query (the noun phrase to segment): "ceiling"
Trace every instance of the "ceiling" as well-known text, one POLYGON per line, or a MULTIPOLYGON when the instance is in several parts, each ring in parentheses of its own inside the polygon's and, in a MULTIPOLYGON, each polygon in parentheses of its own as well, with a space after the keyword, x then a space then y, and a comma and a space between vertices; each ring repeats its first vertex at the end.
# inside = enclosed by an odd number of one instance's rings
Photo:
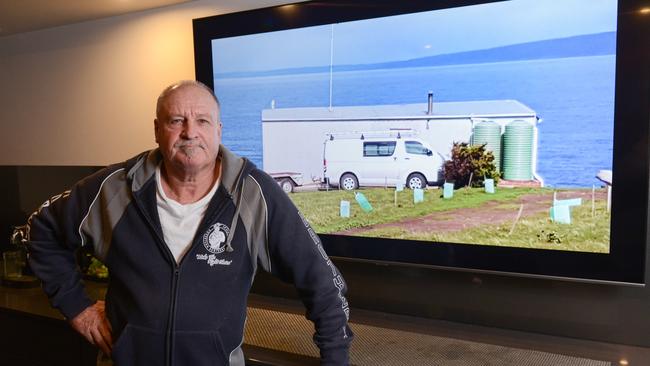
MULTIPOLYGON (((51 0, 47 1, 39 0, 0 0, 0 37, 25 32, 113 16, 187 2, 195 0, 51 0)), ((224 4, 230 1, 236 2, 238 0, 225 0, 224 4)))

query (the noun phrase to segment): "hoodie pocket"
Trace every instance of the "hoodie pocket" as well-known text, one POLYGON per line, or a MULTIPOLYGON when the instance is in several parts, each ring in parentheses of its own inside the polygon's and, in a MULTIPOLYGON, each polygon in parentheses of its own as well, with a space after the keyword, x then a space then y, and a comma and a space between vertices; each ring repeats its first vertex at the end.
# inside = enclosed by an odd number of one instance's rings
POLYGON ((163 365, 165 353, 165 335, 161 332, 146 328, 134 326, 129 324, 125 327, 120 336, 114 344, 112 352, 112 358, 116 366, 140 366, 163 365))
POLYGON ((177 331, 174 336, 174 364, 180 365, 207 366, 228 365, 229 358, 225 351, 220 337, 217 333, 213 332, 185 331, 177 331))

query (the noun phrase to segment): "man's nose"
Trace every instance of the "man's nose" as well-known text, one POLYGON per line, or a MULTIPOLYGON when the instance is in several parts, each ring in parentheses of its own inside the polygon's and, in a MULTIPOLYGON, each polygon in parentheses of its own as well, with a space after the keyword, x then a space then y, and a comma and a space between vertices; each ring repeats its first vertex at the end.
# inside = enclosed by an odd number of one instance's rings
POLYGON ((183 137, 190 139, 197 137, 197 127, 196 122, 191 120, 187 120, 184 124, 183 133, 183 137))

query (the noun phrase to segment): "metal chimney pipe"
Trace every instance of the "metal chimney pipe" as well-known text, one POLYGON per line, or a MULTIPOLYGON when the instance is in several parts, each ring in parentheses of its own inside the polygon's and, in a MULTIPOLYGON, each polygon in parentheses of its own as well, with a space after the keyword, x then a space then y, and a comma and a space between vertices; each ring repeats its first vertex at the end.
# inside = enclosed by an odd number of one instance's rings
POLYGON ((430 91, 428 93, 428 106, 427 115, 432 115, 433 109, 433 93, 434 92, 430 91))

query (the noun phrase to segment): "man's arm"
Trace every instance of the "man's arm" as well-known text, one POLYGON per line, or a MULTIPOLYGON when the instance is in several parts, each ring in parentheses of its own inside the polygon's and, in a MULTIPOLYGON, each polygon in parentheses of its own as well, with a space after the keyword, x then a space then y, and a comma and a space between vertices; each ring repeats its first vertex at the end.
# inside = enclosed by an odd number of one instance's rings
POLYGON ((293 283, 307 309, 307 318, 315 323, 314 341, 320 350, 322 365, 348 365, 349 349, 353 334, 348 325, 349 306, 345 296, 347 287, 340 273, 325 252, 319 238, 285 193, 279 187, 271 177, 257 170, 253 176, 263 193, 267 208, 267 236, 268 252, 261 251, 260 262, 263 268, 287 282, 293 283))
POLYGON ((81 280, 82 276, 79 271, 74 252, 81 246, 81 239, 72 228, 77 222, 74 204, 70 190, 49 199, 35 212, 31 215, 28 221, 28 237, 27 246, 29 253, 29 264, 34 273, 42 282, 42 287, 53 307, 57 308, 68 320, 73 318, 94 303, 87 295, 81 280))
POLYGON ((42 282, 42 286, 53 307, 59 309, 75 330, 81 334, 91 343, 100 347, 105 353, 109 354, 112 343, 109 326, 104 314, 104 302, 95 302, 89 298, 85 291, 75 257, 75 253, 82 243, 78 227, 88 210, 91 201, 87 197, 89 192, 98 191, 100 186, 95 187, 94 180, 90 179, 77 185, 71 190, 51 198, 29 217, 27 231, 27 245, 29 252, 29 263, 32 270, 42 282))

